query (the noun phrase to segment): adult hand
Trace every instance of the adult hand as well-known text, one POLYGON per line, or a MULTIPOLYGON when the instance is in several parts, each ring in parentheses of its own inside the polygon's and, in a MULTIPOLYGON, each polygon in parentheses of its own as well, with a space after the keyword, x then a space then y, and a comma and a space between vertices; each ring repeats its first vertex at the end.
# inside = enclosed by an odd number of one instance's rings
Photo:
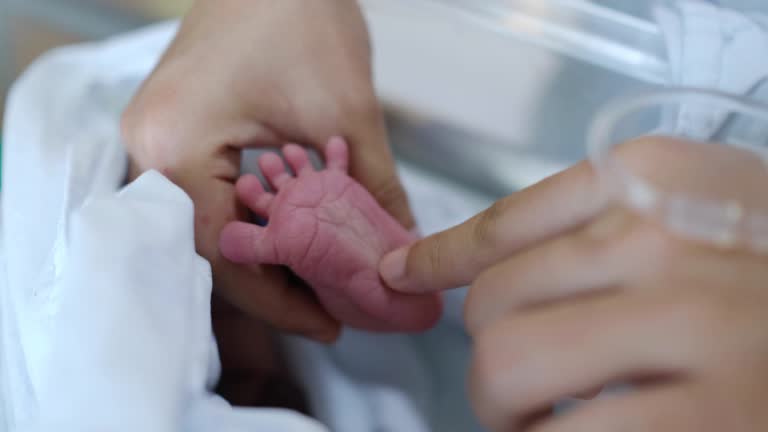
POLYGON ((271 146, 293 141, 317 148, 322 148, 331 136, 342 135, 351 144, 352 174, 378 198, 381 203, 406 226, 413 224, 405 196, 397 178, 371 76, 370 51, 367 29, 355 0, 312 1, 298 0, 198 0, 183 22, 177 36, 124 114, 123 134, 132 162, 132 177, 148 169, 158 169, 185 190, 195 203, 197 249, 213 265, 216 293, 248 313, 282 330, 300 333, 326 342, 335 339, 340 326, 316 302, 306 289, 298 289, 280 269, 253 266, 247 268, 228 263, 218 252, 218 235, 226 222, 247 217, 244 209, 236 202, 234 184, 240 172, 241 153, 244 148, 271 146))
MULTIPOLYGON (((408 250, 388 256, 382 264, 382 275, 392 287, 412 293, 440 289, 473 281, 464 312, 468 329, 476 341, 472 375, 472 401, 482 421, 493 430, 537 432, 662 431, 768 431, 768 415, 761 404, 768 398, 768 329, 766 325, 768 257, 738 249, 727 250, 683 240, 647 218, 611 205, 597 189, 593 171, 584 163, 495 205, 491 210, 461 226, 421 241, 408 250), (583 404, 560 417, 552 417, 551 406, 562 398, 614 383, 633 383, 631 391, 583 404)), ((652 141, 629 144, 621 152, 626 163, 666 181, 677 182, 681 165, 694 170, 707 156, 706 148, 685 143, 652 141)), ((727 183, 738 184, 756 170, 764 170, 759 161, 744 161, 741 170, 729 171, 726 178, 702 174, 699 180, 715 187, 727 183)))

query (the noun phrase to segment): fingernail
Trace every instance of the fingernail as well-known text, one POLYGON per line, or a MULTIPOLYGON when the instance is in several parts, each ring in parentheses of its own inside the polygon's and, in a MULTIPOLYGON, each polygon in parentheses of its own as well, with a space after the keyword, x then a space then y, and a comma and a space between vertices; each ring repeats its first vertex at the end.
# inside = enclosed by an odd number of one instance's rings
POLYGON ((406 261, 408 252, 408 248, 401 248, 386 255, 382 260, 380 266, 380 274, 382 278, 389 287, 397 290, 405 279, 406 274, 406 261))

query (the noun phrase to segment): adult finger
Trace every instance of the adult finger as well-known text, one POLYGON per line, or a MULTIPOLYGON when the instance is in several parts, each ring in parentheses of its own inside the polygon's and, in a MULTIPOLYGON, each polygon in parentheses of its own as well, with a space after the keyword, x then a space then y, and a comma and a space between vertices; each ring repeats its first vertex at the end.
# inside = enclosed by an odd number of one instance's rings
POLYGON ((512 429, 538 410, 565 398, 603 385, 651 376, 674 376, 693 367, 696 359, 706 356, 709 337, 705 331, 697 330, 688 310, 679 308, 685 303, 649 296, 622 295, 601 296, 511 315, 490 325, 476 337, 471 382, 473 402, 478 414, 488 426, 498 430, 512 429))
POLYGON ((567 298, 576 297, 602 290, 614 288, 635 279, 637 275, 658 271, 666 253, 667 236, 656 227, 623 210, 614 210, 605 214, 583 229, 545 242, 500 262, 482 273, 472 284, 465 305, 465 322, 470 333, 474 334, 486 325, 504 315, 526 307, 551 303, 567 298))
POLYGON ((468 284, 483 270, 512 254, 539 242, 546 240, 587 222, 605 206, 605 199, 598 189, 593 171, 589 164, 582 163, 574 167, 495 203, 492 207, 459 226, 423 239, 409 247, 392 252, 382 260, 380 268, 381 276, 390 287, 401 292, 418 293, 437 291, 468 284))
POLYGON ((350 175, 361 183, 375 197, 379 204, 408 229, 413 228, 415 222, 411 211, 406 192, 397 174, 395 161, 390 148, 388 136, 381 110, 374 97, 367 108, 362 110, 358 120, 346 123, 345 136, 350 145, 350 175))

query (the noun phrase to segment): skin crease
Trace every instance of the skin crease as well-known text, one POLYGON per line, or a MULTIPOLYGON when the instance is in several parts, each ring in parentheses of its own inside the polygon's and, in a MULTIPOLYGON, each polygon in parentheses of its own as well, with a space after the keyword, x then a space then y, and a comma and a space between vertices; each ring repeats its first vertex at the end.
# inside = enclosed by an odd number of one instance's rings
POLYGON ((222 233, 220 245, 223 255, 234 262, 248 264, 275 264, 287 266, 313 288, 323 306, 337 319, 349 326, 372 331, 405 332, 423 331, 435 325, 441 314, 441 301, 438 294, 404 295, 384 287, 378 276, 377 265, 384 253, 414 242, 414 237, 385 211, 381 208, 367 191, 347 175, 348 147, 344 140, 335 137, 326 147, 326 169, 315 171, 305 150, 297 145, 285 145, 283 153, 295 176, 287 172, 283 162, 276 154, 264 154, 259 161, 261 171, 276 193, 266 192, 256 176, 244 176, 237 183, 238 197, 257 215, 269 221, 266 227, 240 222, 229 223, 222 233))
MULTIPOLYGON (((739 244, 724 248, 685 239, 673 234, 654 219, 628 211, 601 193, 591 166, 583 163, 503 200, 484 213, 462 225, 420 241, 408 249, 387 255, 380 266, 382 276, 392 288, 405 292, 433 292, 471 282, 465 310, 466 325, 475 342, 470 383, 472 404, 483 423, 493 431, 558 432, 672 431, 677 432, 768 431, 768 415, 763 405, 768 398, 768 330, 765 319, 768 308, 768 257, 739 244), (556 418, 548 408, 563 398, 614 383, 634 384, 630 391, 584 403, 556 418)), ((661 138, 650 138, 622 145, 616 156, 629 168, 662 184, 684 186, 691 194, 702 194, 709 188, 717 198, 737 198, 760 210, 768 207, 762 184, 768 184, 764 165, 736 153, 722 154, 722 148, 661 138), (707 167, 718 167, 717 176, 707 167)))

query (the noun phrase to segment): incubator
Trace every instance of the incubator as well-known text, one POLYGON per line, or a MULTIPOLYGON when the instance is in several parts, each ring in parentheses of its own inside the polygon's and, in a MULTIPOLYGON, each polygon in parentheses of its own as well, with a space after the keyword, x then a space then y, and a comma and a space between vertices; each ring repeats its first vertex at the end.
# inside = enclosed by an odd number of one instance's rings
MULTIPOLYGON (((379 79, 384 98, 393 101, 390 119, 394 147, 401 158, 474 187, 494 197, 504 196, 589 156, 607 184, 619 184, 613 145, 649 134, 662 134, 730 146, 738 139, 757 158, 767 142, 764 108, 757 101, 768 101, 767 59, 754 53, 765 52, 767 22, 761 15, 745 15, 720 9, 712 2, 684 2, 660 1, 643 3, 562 1, 474 1, 434 0, 426 2, 434 23, 417 14, 412 19, 396 18, 413 26, 413 35, 379 34, 379 79), (446 42, 427 48, 425 39, 415 39, 416 31, 446 42), (403 57, 414 70, 409 78, 401 69, 403 57), (456 49, 463 53, 462 65, 452 63, 456 49)), ((675 231, 718 243, 740 242, 765 243, 765 234, 757 235, 768 223, 757 203, 742 203, 730 195, 690 198, 680 190, 673 200, 660 189, 642 188, 636 184, 610 190, 623 203, 637 209, 637 188, 656 206, 668 207, 664 221, 675 231)), ((727 166, 712 167, 719 176, 732 175, 727 166)), ((760 171, 748 180, 760 184, 768 178, 760 171)), ((701 192, 708 183, 689 178, 701 192)), ((369 1, 372 11, 383 8, 380 2, 369 1)), ((741 2, 738 6, 756 8, 763 6, 741 2)))
MULTIPOLYGON (((303 340, 286 340, 318 421, 292 413, 231 408, 207 392, 218 365, 208 320, 211 282, 206 263, 194 255, 189 198, 160 175, 150 175, 121 191, 125 158, 117 126, 120 112, 166 47, 176 28, 172 22, 96 44, 56 50, 37 61, 16 83, 9 99, 4 134, 1 256, 0 301, 1 384, 0 431, 7 422, 14 431, 33 424, 47 404, 65 403, 51 420, 79 420, 65 416, 92 403, 94 414, 118 430, 153 430, 130 425, 182 425, 181 430, 207 432, 210 424, 250 430, 456 432, 481 431, 469 409, 464 381, 471 344, 461 324, 462 291, 449 294, 446 318, 434 331, 420 336, 348 334, 334 347, 322 347, 303 340), (110 371, 83 360, 66 342, 83 345, 84 337, 91 352, 112 353, 121 365, 142 365, 154 373, 155 381, 126 375, 134 391, 110 395, 133 405, 109 404, 110 371), (149 324, 137 329, 168 352, 141 351, 138 336, 129 344, 114 344, 115 334, 129 333, 124 324, 139 315, 149 324), (131 276, 156 267, 170 269, 156 285, 143 283, 138 297, 131 276), (178 399, 177 424, 162 416, 152 398, 178 399), (172 313, 157 313, 174 293, 190 304, 177 303, 172 313), (189 344, 172 353, 167 342, 183 331, 189 344), (132 361, 144 354, 168 360, 166 364, 132 361), (138 413, 122 423, 109 414, 125 414, 124 405, 138 413), (99 265, 100 285, 93 284, 87 269, 99 265), (103 394, 84 392, 94 375, 103 394), (106 245, 116 242, 133 253, 120 254, 106 245), (161 248, 169 253, 147 254, 145 245, 161 248), (83 374, 59 373, 54 381, 45 377, 68 369, 83 374)), ((746 95, 768 76, 768 65, 750 54, 765 51, 766 31, 759 20, 719 10, 700 2, 684 2, 656 12, 627 13, 613 7, 617 3, 570 0, 423 0, 362 0, 372 33, 377 88, 386 106, 392 140, 419 225, 425 235, 464 221, 493 201, 586 157, 588 128, 603 106, 627 93, 648 93, 666 86, 704 87, 746 95), (703 29, 710 59, 689 54, 701 51, 702 36, 691 29, 703 29), (706 24, 723 26, 713 40, 706 24), (723 72, 713 77, 691 72, 714 70, 723 72)), ((760 107, 709 94, 697 107, 715 107, 688 115, 661 107, 671 104, 667 96, 614 107, 597 124, 592 157, 609 178, 614 169, 612 145, 663 126, 670 135, 686 124, 705 125, 715 112, 716 132, 707 137, 737 144, 763 129, 760 107)), ((732 196, 717 196, 715 221, 725 220, 725 236, 716 223, 717 238, 744 238, 746 222, 763 211, 759 203, 732 207, 732 196)), ((640 202, 677 213, 676 196, 640 194, 640 202)), ((85 430, 72 423, 55 430, 85 430)), ((756 233, 763 219, 755 218, 756 233)))
POLYGON ((412 2, 368 0, 363 2, 368 11, 375 47, 375 71, 379 91, 388 107, 392 142, 400 159, 439 174, 444 178, 463 183, 488 196, 498 198, 551 174, 585 157, 585 139, 589 124, 600 107, 621 94, 648 91, 671 81, 664 34, 656 22, 617 10, 614 6, 623 2, 601 5, 585 1, 481 1, 427 0, 416 5, 412 2))
POLYGON ((745 248, 764 253, 768 252, 768 202, 763 191, 768 183, 768 106, 748 99, 706 90, 680 89, 625 98, 604 108, 594 121, 590 135, 589 154, 600 180, 603 191, 615 201, 656 221, 675 233, 697 241, 702 241, 726 248, 745 248), (622 158, 620 145, 642 137, 654 137, 654 141, 648 140, 639 141, 644 145, 656 145, 662 140, 666 141, 656 154, 669 157, 660 159, 655 167, 632 165, 622 158), (685 170, 692 159, 699 171, 685 170))

